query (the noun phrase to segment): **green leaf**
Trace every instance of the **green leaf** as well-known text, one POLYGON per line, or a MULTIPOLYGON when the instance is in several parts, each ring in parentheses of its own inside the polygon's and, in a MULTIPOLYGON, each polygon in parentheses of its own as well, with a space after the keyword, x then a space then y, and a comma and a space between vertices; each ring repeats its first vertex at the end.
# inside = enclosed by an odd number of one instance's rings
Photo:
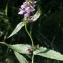
POLYGON ((20 22, 16 27, 13 32, 12 32, 8 38, 14 35, 15 34, 25 25, 24 22, 20 22))
POLYGON ((25 44, 19 44, 11 45, 4 42, 0 42, 0 44, 3 44, 7 46, 17 52, 24 54, 30 54, 29 50, 27 50, 31 48, 31 45, 25 44))
POLYGON ((15 55, 20 63, 28 63, 28 62, 25 57, 18 53, 19 52, 14 51, 15 55))
POLYGON ((53 50, 48 49, 44 47, 40 47, 40 48, 34 51, 33 54, 36 55, 42 56, 45 57, 52 59, 61 60, 63 61, 63 55, 58 52, 57 52, 53 50))
POLYGON ((35 21, 39 18, 41 13, 40 10, 40 9, 32 16, 31 20, 32 18, 34 22, 35 21))
POLYGON ((9 48, 13 49, 13 50, 23 54, 30 54, 28 50, 28 48, 31 48, 31 46, 27 44, 23 45, 25 44, 18 44, 14 45, 9 45, 9 48))

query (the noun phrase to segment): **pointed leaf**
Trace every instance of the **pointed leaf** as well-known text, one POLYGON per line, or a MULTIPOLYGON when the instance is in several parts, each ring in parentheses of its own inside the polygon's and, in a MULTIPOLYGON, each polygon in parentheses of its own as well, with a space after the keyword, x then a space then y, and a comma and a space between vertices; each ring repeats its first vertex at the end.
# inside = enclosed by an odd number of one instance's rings
POLYGON ((0 44, 3 44, 10 48, 19 53, 26 54, 30 54, 29 49, 31 49, 31 45, 25 44, 19 44, 11 45, 4 42, 0 42, 0 44))
POLYGON ((26 45, 22 44, 18 44, 14 45, 9 45, 9 47, 15 51, 16 51, 23 54, 30 54, 28 50, 28 48, 31 48, 31 46, 27 44, 26 45))
POLYGON ((53 50, 48 49, 44 47, 40 47, 40 48, 34 51, 33 54, 36 55, 42 56, 45 57, 52 59, 61 60, 63 61, 63 55, 58 52, 57 52, 53 50))
POLYGON ((25 57, 18 53, 19 52, 14 51, 15 55, 20 63, 28 63, 28 62, 25 57))
POLYGON ((12 36, 18 32, 24 25, 24 22, 20 22, 16 27, 9 37, 8 38, 12 36))

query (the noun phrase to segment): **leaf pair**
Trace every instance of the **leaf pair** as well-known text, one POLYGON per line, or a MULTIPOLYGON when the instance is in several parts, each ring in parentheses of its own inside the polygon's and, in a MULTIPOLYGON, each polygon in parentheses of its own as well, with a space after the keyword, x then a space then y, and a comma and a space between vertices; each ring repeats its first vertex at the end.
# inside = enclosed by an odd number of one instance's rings
MULTIPOLYGON (((48 58, 58 60, 62 60, 63 62, 63 55, 58 52, 54 51, 55 50, 48 49, 45 47, 41 47, 33 51, 33 55, 37 55, 48 58)), ((8 45, 10 48, 19 53, 26 54, 30 54, 28 50, 26 50, 29 45, 31 49, 31 45, 25 44, 27 45, 23 44, 17 44, 15 45, 8 45)))
MULTIPOLYGON (((27 47, 30 47, 31 48, 31 45, 28 45, 28 44, 15 44, 15 45, 9 45, 9 44, 3 42, 0 42, 0 43, 4 44, 10 48, 13 49, 13 50, 18 60, 19 60, 20 63, 28 63, 28 62, 25 57, 23 57, 21 54, 29 54, 30 55, 29 51, 27 50, 27 47), (23 62, 21 62, 22 60, 23 62), (20 54, 20 53, 22 53, 20 54)), ((41 47, 33 51, 33 55, 38 55, 43 57, 50 58, 50 59, 60 60, 63 61, 63 55, 58 52, 56 52, 57 51, 51 50, 51 49, 48 49, 46 47, 41 47)))

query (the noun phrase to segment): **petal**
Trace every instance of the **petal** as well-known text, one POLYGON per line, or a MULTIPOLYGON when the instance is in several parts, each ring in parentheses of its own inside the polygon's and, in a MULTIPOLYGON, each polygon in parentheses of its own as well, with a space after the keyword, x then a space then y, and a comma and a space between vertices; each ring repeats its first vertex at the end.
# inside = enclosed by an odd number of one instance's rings
POLYGON ((25 12, 30 13, 31 12, 30 7, 28 7, 24 9, 27 11, 25 12))
POLYGON ((26 6, 25 5, 21 5, 21 7, 23 10, 26 6))
POLYGON ((34 11, 36 10, 32 7, 28 7, 25 9, 27 13, 29 13, 34 11))
POLYGON ((23 9, 27 7, 27 3, 25 1, 22 6, 21 4, 21 8, 23 9))
POLYGON ((25 11, 24 10, 20 10, 22 11, 18 12, 18 14, 24 14, 25 11))
POLYGON ((24 13, 24 18, 26 18, 30 16, 30 13, 26 13, 25 15, 24 13))

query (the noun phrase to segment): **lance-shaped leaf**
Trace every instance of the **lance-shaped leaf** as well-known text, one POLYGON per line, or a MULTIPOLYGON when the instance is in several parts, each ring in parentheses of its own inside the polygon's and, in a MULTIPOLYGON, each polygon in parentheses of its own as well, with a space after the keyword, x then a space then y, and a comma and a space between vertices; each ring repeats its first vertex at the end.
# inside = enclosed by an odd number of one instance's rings
POLYGON ((31 45, 25 44, 19 44, 11 45, 4 42, 0 42, 0 44, 3 44, 7 46, 17 52, 24 54, 30 54, 29 49, 31 49, 31 45))
POLYGON ((16 27, 13 32, 12 32, 8 38, 14 35, 15 34, 25 25, 24 22, 20 22, 16 27))
POLYGON ((58 52, 57 52, 53 50, 48 49, 44 47, 40 47, 40 48, 34 51, 33 54, 36 55, 42 56, 45 57, 52 59, 61 60, 63 61, 63 55, 58 52))
POLYGON ((28 63, 28 62, 25 57, 18 53, 19 52, 14 51, 15 55, 20 63, 28 63))
POLYGON ((25 44, 17 44, 15 45, 9 45, 9 48, 13 49, 13 50, 23 54, 30 54, 28 49, 32 47, 31 46, 27 44, 23 45, 25 44))

